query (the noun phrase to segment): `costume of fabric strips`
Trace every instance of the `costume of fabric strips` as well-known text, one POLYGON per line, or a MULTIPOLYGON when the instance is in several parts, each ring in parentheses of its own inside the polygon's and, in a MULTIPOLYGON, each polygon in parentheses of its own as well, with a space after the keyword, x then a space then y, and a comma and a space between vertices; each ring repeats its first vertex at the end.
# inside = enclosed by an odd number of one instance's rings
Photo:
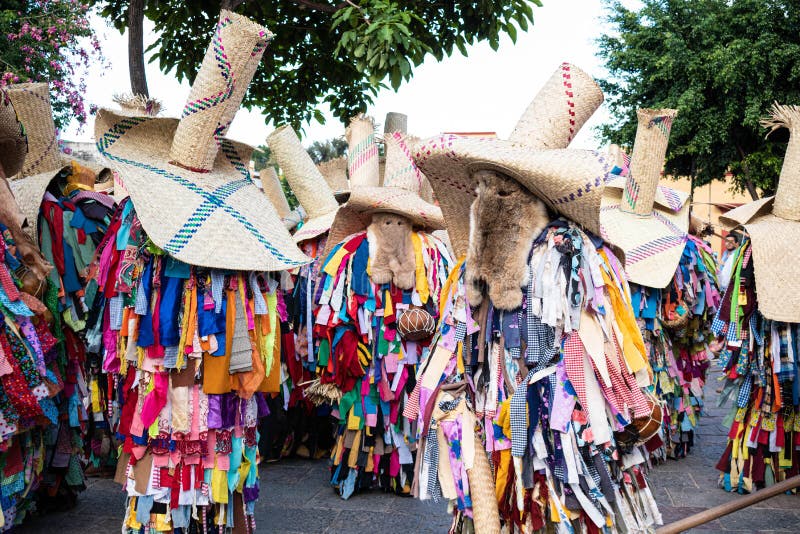
POLYGON ((759 313, 755 284, 751 241, 746 239, 737 251, 730 283, 714 321, 713 332, 724 339, 725 346, 720 355, 719 364, 724 370, 726 381, 719 403, 731 402, 731 412, 726 420, 730 425, 727 447, 716 466, 721 473, 721 483, 726 490, 743 493, 751 492, 800 473, 800 459, 796 453, 800 443, 800 415, 797 410, 800 400, 800 386, 797 380, 797 359, 800 324, 768 320, 759 313))
POLYGON ((32 508, 46 509, 52 506, 67 507, 74 505, 77 491, 85 489, 82 463, 81 433, 86 427, 87 415, 81 400, 85 397, 86 386, 83 376, 83 347, 73 332, 61 328, 57 287, 47 279, 39 289, 39 297, 23 292, 22 280, 25 269, 12 238, 5 226, 0 225, 0 377, 0 509, 0 531, 6 531, 21 523, 32 508), (53 320, 52 328, 47 321, 51 313, 53 320))
POLYGON ((441 290, 447 278, 451 262, 445 244, 426 232, 413 231, 410 236, 414 247, 415 277, 411 289, 401 290, 392 283, 377 285, 370 279, 375 250, 375 236, 369 232, 357 233, 334 247, 323 264, 315 300, 319 305, 315 315, 315 333, 319 382, 313 389, 328 392, 329 398, 339 398, 334 403, 334 414, 340 421, 332 457, 331 481, 343 498, 348 498, 356 491, 373 487, 408 495, 411 490, 413 466, 417 445, 416 420, 403 417, 403 410, 416 385, 418 363, 426 359, 430 340, 410 341, 402 339, 397 330, 397 321, 410 306, 424 309, 434 317, 438 316, 437 304, 441 290))
POLYGON ((332 423, 330 402, 307 394, 307 389, 314 381, 316 374, 316 358, 312 337, 314 318, 314 311, 317 307, 313 299, 316 292, 322 260, 318 257, 324 248, 327 232, 323 236, 304 241, 300 245, 301 250, 315 261, 290 272, 282 271, 280 277, 285 306, 278 311, 281 321, 281 349, 282 381, 279 395, 267 397, 270 413, 262 422, 261 452, 270 461, 292 456, 320 459, 329 456, 333 443, 334 428, 332 423))
POLYGON ((616 435, 635 419, 651 412, 643 390, 651 381, 644 346, 631 308, 630 295, 621 264, 609 249, 583 232, 570 221, 558 220, 550 223, 532 245, 521 309, 500 311, 486 300, 476 308, 468 302, 464 263, 454 269, 441 294, 441 321, 404 415, 416 419, 420 443, 417 458, 415 492, 421 499, 447 499, 454 516, 453 527, 456 532, 641 532, 662 522, 644 473, 646 459, 638 447, 626 451, 617 446, 616 435), (489 480, 491 499, 485 499, 486 484, 480 474, 487 456, 494 468, 489 480))
POLYGON ((172 532, 181 529, 251 532, 255 529, 253 511, 259 492, 257 464, 258 420, 267 413, 264 394, 279 392, 280 336, 278 311, 283 305, 277 281, 269 274, 200 268, 177 261, 150 243, 129 198, 120 204, 98 253, 95 277, 105 301, 97 328, 102 332, 102 370, 110 376, 113 428, 122 445, 116 477, 128 494, 124 531, 172 532))
POLYGON ((665 404, 663 432, 646 443, 647 450, 658 460, 685 457, 694 443, 694 433, 703 405, 703 390, 710 361, 709 344, 713 337, 710 332, 711 324, 721 298, 717 287, 715 259, 709 245, 695 237, 689 236, 674 277, 665 289, 659 290, 631 284, 633 309, 642 332, 654 377, 654 392, 665 404))
POLYGON ((87 382, 81 398, 85 398, 89 416, 85 439, 89 465, 87 472, 90 476, 100 474, 113 475, 116 459, 116 449, 108 421, 109 391, 107 377, 101 373, 99 355, 102 343, 102 332, 86 326, 97 324, 95 304, 102 306, 103 298, 90 271, 97 247, 104 237, 116 207, 114 199, 109 195, 93 191, 95 173, 74 162, 56 174, 47 187, 42 200, 38 220, 38 240, 43 255, 54 267, 49 276, 51 285, 56 287, 53 313, 57 321, 56 335, 62 340, 71 358, 86 364, 87 382))

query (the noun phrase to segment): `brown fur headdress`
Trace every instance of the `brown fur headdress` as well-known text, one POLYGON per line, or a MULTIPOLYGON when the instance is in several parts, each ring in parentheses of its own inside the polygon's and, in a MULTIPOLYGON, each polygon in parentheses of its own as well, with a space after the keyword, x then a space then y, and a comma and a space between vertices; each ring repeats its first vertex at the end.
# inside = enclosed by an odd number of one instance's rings
POLYGON ((522 304, 522 289, 528 282, 528 256, 532 242, 550 221, 545 204, 517 181, 494 171, 483 170, 475 173, 473 177, 478 183, 477 196, 471 207, 471 233, 466 264, 467 288, 469 301, 473 305, 480 304, 486 291, 494 304, 500 310, 513 310, 522 304))

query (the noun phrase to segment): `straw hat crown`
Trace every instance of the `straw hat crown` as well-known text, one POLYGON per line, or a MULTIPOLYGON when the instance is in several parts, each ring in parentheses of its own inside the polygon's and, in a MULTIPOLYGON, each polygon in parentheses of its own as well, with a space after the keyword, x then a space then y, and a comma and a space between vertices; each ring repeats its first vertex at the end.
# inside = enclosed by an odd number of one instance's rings
POLYGON ((6 177, 13 176, 21 170, 28 150, 28 144, 25 131, 8 94, 5 90, 0 90, 0 164, 6 177))
POLYGON ((59 170, 65 163, 58 148, 58 139, 52 112, 48 82, 15 84, 7 87, 7 93, 12 102, 21 123, 25 126, 25 130, 28 137, 28 155, 20 173, 11 178, 15 180, 42 173, 59 170))
POLYGON ((275 170, 272 166, 269 165, 262 169, 259 174, 262 185, 262 189, 279 216, 282 219, 288 216, 291 210, 285 195, 279 178, 275 170))
POLYGON ((335 194, 339 194, 347 191, 349 187, 347 173, 348 164, 347 157, 344 156, 330 160, 325 161, 317 165, 318 168, 323 177, 335 194))
POLYGON ((329 230, 339 206, 334 193, 305 149, 295 131, 288 124, 278 128, 268 136, 267 141, 273 156, 280 167, 295 196, 308 216, 302 227, 296 231, 293 237, 296 243, 315 238, 329 230))
POLYGON ((673 109, 641 109, 637 111, 638 126, 629 165, 620 150, 616 152, 618 176, 607 184, 603 192, 601 212, 601 236, 619 248, 625 256, 625 269, 630 281, 647 287, 660 288, 666 287, 674 275, 679 263, 686 242, 689 223, 689 210, 688 195, 659 184, 672 124, 677 112, 673 109))
POLYGON ((192 265, 234 270, 273 271, 293 268, 310 261, 295 245, 272 205, 254 183, 248 167, 253 147, 223 138, 238 109, 271 36, 267 29, 236 13, 222 10, 200 68, 179 119, 154 117, 144 114, 138 116, 102 109, 95 119, 95 133, 98 149, 119 173, 145 230, 155 244, 177 259, 192 265))
POLYGON ((770 117, 763 120, 761 124, 773 131, 780 128, 788 128, 790 135, 776 193, 773 197, 764 198, 739 207, 720 217, 720 221, 729 228, 744 226, 750 236, 754 266, 758 308, 762 315, 770 320, 796 323, 800 322, 800 293, 797 289, 797 282, 800 278, 800 264, 797 260, 796 245, 800 239, 800 159, 800 106, 776 105, 772 107, 770 117))
POLYGON ((589 75, 574 65, 561 64, 540 90, 519 120, 509 140, 442 135, 421 141, 413 150, 413 157, 419 168, 430 181, 445 218, 455 253, 460 256, 466 253, 469 241, 470 207, 475 197, 476 182, 472 173, 481 170, 495 170, 515 179, 546 203, 551 209, 577 222, 595 233, 599 232, 599 214, 600 192, 609 178, 613 166, 607 156, 593 151, 564 150, 603 101, 602 91, 589 75))
POLYGON ((379 150, 375 135, 375 128, 373 118, 360 114, 351 119, 346 131, 345 136, 348 143, 348 172, 351 189, 358 187, 369 187, 378 186, 380 181, 379 156, 379 150))

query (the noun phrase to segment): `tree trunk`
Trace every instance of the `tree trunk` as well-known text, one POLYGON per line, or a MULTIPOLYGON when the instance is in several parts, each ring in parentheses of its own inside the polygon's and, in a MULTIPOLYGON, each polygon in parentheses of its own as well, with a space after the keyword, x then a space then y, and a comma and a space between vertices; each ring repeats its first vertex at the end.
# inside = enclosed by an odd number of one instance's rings
POLYGON ((759 195, 754 184, 751 179, 749 167, 746 162, 745 153, 741 146, 736 142, 736 147, 739 154, 742 162, 742 166, 745 176, 744 184, 753 201, 759 200, 759 195))
POLYGON ((134 95, 139 94, 149 98, 146 76, 144 58, 143 35, 144 0, 130 0, 128 14, 129 50, 129 70, 131 85, 131 90, 134 95))

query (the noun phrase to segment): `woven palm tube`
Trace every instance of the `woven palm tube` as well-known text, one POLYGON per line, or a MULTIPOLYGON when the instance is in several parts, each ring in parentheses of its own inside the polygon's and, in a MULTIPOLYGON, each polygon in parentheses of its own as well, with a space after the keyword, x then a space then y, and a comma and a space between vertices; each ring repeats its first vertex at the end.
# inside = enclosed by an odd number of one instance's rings
POLYGON ((604 99, 603 93, 595 81, 584 71, 568 63, 563 63, 547 81, 518 121, 509 138, 510 141, 524 144, 534 149, 549 149, 566 148, 580 129, 602 103, 604 99))
POLYGON ((622 209, 639 215, 648 216, 652 214, 657 189, 664 163, 672 122, 677 113, 676 109, 637 109, 638 125, 631 158, 630 171, 623 194, 622 209))
POLYGON ((198 172, 211 171, 218 149, 215 139, 223 134, 238 109, 271 35, 266 28, 236 13, 222 10, 211 41, 181 115, 181 120, 174 137, 170 155, 171 162, 198 172), (228 51, 247 50, 252 52, 241 54, 228 51))
POLYGON ((783 219, 795 221, 800 220, 800 106, 774 104, 771 111, 771 117, 761 122, 764 126, 770 128, 770 132, 780 128, 786 128, 791 132, 776 192, 772 211, 774 215, 783 219))
POLYGON ((26 132, 28 140, 28 156, 23 164, 22 171, 11 179, 16 179, 58 169, 63 164, 58 147, 58 141, 52 111, 48 83, 25 83, 7 86, 7 93, 26 132))
POLYGON ((267 141, 273 156, 283 172, 295 196, 305 211, 309 219, 318 217, 338 210, 338 204, 332 191, 307 152, 302 145, 295 131, 290 126, 286 125, 277 129, 268 136, 267 141))
POLYGON ((340 157, 319 164, 318 169, 332 190, 337 191, 343 191, 348 189, 347 166, 347 157, 340 157))
POLYGON ((395 112, 388 112, 385 119, 384 126, 384 133, 389 134, 399 132, 404 134, 407 133, 408 116, 406 114, 395 112))
POLYGON ((411 148, 419 143, 419 139, 413 136, 405 136, 398 132, 386 135, 384 140, 386 157, 383 185, 385 187, 395 187, 411 191, 419 194, 427 180, 414 163, 411 153, 411 148))
POLYGON ((22 169, 27 152, 27 141, 23 127, 19 120, 16 112, 8 95, 4 90, 0 90, 0 145, 3 149, 0 153, 0 163, 5 176, 12 176, 18 173, 22 169))
POLYGON ((280 180, 275 170, 272 166, 268 166, 260 170, 260 177, 263 191, 275 209, 279 217, 282 219, 287 217, 291 211, 283 190, 280 180))
POLYGON ((351 188, 366 186, 378 186, 380 178, 378 145, 375 137, 374 122, 372 118, 360 114, 352 119, 346 130, 346 137, 348 144, 348 172, 351 188))
POLYGON ((476 434, 474 438, 475 442, 474 448, 475 452, 473 466, 468 472, 468 478, 473 508, 473 519, 476 533, 485 534, 500 534, 500 520, 495 488, 495 484, 490 466, 486 455, 485 448, 476 434))

